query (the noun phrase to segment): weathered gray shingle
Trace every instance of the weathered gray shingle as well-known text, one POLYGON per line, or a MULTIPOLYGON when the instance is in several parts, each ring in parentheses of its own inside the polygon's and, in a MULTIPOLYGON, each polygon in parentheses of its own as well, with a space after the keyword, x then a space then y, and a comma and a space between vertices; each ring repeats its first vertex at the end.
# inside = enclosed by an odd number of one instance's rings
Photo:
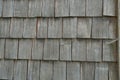
POLYGON ((29 6, 28 1, 29 0, 14 0, 14 17, 27 17, 28 11, 28 6, 29 8, 28 4, 29 6))
POLYGON ((27 79, 30 80, 39 80, 40 76, 40 61, 29 61, 28 64, 28 68, 27 79))
POLYGON ((0 39, 0 59, 3 59, 4 57, 4 55, 5 51, 4 53, 5 47, 5 39, 0 39))
POLYGON ((76 38, 77 26, 78 26, 77 23, 77 18, 63 18, 63 31, 62 35, 63 33, 63 38, 76 38))
POLYGON ((104 0, 86 0, 86 16, 102 16, 102 1, 104 0))
POLYGON ((45 40, 44 47, 44 58, 42 59, 47 60, 58 60, 59 58, 59 40, 57 39, 52 40, 54 39, 48 39, 50 40, 45 40))
POLYGON ((23 40, 25 39, 20 39, 19 42, 19 48, 18 55, 18 59, 31 59, 31 55, 32 45, 32 40, 28 39, 23 40))
POLYGON ((33 39, 32 44, 32 59, 39 59, 39 60, 43 58, 44 45, 44 41, 40 39, 41 40, 37 39, 39 40, 33 39))
POLYGON ((21 60, 17 61, 16 61, 14 65, 14 80, 26 80, 27 78, 27 61, 21 60))
POLYGON ((69 8, 69 0, 56 0, 55 3, 55 16, 58 17, 62 17, 69 16, 69 11, 70 13, 69 8))
POLYGON ((42 10, 42 0, 29 0, 29 7, 28 16, 31 17, 36 17, 41 16, 42 10))
POLYGON ((87 61, 102 61, 102 41, 100 40, 87 40, 87 61))
POLYGON ((72 50, 71 52, 72 47, 72 43, 71 39, 61 39, 60 42, 60 60, 66 60, 64 61, 69 60, 71 60, 71 56, 72 50))
POLYGON ((61 38, 62 36, 62 18, 49 18, 48 27, 48 38, 61 38))
POLYGON ((87 0, 69 0, 70 4, 70 16, 85 16, 85 10, 86 6, 84 5, 86 4, 85 1, 87 0))
POLYGON ((54 17, 54 2, 56 1, 52 0, 42 0, 42 16, 47 17, 54 17))
POLYGON ((9 37, 9 33, 10 25, 10 19, 9 18, 7 19, 2 19, 4 18, 0 19, 0 38, 4 38, 9 37))
MULTIPOLYGON (((2 11, 3 15, 1 16, 6 17, 13 17, 13 14, 14 10, 13 12, 14 8, 14 0, 3 0, 3 12, 2 11)), ((1 0, 1 1, 2 1, 2 0, 1 0)))
POLYGON ((5 53, 5 58, 10 59, 17 59, 18 47, 18 39, 6 39, 5 53))
POLYGON ((3 6, 3 0, 0 0, 0 18, 2 16, 2 12, 3 6))
POLYGON ((102 0, 104 1, 103 4, 103 15, 106 16, 116 16, 116 10, 117 12, 116 8, 117 10, 117 4, 116 6, 117 0, 102 0))
POLYGON ((22 38, 23 36, 23 32, 24 26, 23 19, 13 18, 11 19, 10 32, 10 38, 22 38))
POLYGON ((92 22, 92 18, 78 18, 78 22, 77 31, 77 38, 91 38, 91 34, 92 22))
POLYGON ((78 62, 67 62, 67 80, 80 80, 81 78, 81 73, 79 72, 81 72, 80 68, 81 69, 80 63, 78 62))
POLYGON ((72 41, 72 60, 75 61, 86 61, 87 47, 86 40, 82 40, 74 39, 72 41))
POLYGON ((36 36, 36 29, 37 19, 36 18, 33 18, 29 19, 24 19, 24 27, 23 34, 23 38, 35 38, 36 36))
POLYGON ((111 40, 104 40, 103 43, 103 61, 117 61, 117 44, 116 43, 108 44, 111 40))

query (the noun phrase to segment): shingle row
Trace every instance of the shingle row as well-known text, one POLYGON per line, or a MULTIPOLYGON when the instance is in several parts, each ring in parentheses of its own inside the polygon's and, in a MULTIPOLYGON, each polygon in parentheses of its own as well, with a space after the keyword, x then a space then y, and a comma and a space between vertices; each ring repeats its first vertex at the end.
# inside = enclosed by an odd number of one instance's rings
POLYGON ((0 19, 0 38, 93 38, 110 39, 115 39, 116 37, 117 23, 116 18, 108 18, 104 17, 102 18, 4 18, 0 19))
POLYGON ((118 59, 116 59, 117 55, 117 50, 116 46, 117 44, 115 43, 111 44, 107 44, 112 41, 110 40, 93 40, 69 39, 37 39, 39 40, 33 39, 0 39, 0 58, 3 59, 25 59, 42 60, 56 60, 73 61, 93 61, 97 62, 106 61, 110 61, 114 62, 118 59))
POLYGON ((116 16, 116 4, 117 0, 0 0, 0 16, 3 17, 60 17, 77 16, 116 16))
POLYGON ((34 61, 18 60, 17 61, 11 60, 0 60, 0 79, 17 80, 62 80, 60 79, 65 80, 105 80, 103 79, 110 80, 117 80, 117 64, 115 63, 91 63, 83 62, 85 63, 79 62, 67 62, 45 61, 34 61))

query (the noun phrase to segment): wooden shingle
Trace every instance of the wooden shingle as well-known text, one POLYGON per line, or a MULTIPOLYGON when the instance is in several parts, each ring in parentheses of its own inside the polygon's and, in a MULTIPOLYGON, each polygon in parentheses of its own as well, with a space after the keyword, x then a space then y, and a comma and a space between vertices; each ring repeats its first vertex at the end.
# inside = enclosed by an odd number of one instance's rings
POLYGON ((18 45, 18 39, 6 39, 6 43, 5 52, 5 58, 10 59, 17 59, 18 45))
POLYGON ((77 37, 80 38, 91 38, 91 31, 92 23, 92 19, 90 18, 78 18, 78 22, 77 33, 77 37))
POLYGON ((29 0, 14 0, 14 17, 27 17, 28 11, 28 6, 29 8, 28 4, 29 6, 28 1, 29 0))
POLYGON ((10 23, 10 19, 9 18, 7 19, 0 19, 0 38, 8 38, 9 36, 10 23))
POLYGON ((72 42, 70 38, 70 40, 68 39, 61 39, 60 42, 60 60, 71 60, 71 56, 72 42))
POLYGON ((35 38, 36 36, 36 25, 37 21, 36 18, 33 18, 29 19, 24 19, 24 27, 23 34, 23 38, 35 38))
POLYGON ((62 19, 60 18, 49 18, 48 27, 48 38, 61 38, 62 36, 62 19))
POLYGON ((42 40, 37 39, 39 40, 33 40, 32 47, 32 59, 40 59, 41 60, 43 56, 43 51, 44 51, 43 47, 44 41, 42 40))
POLYGON ((14 65, 14 80, 26 80, 27 76, 27 61, 21 60, 17 61, 16 61, 14 65))
POLYGON ((82 80, 94 80, 95 69, 95 65, 94 64, 96 63, 88 63, 84 62, 86 63, 81 63, 81 74, 82 80))
POLYGON ((76 38, 77 24, 77 18, 63 18, 63 38, 76 38))
POLYGON ((19 48, 18 55, 18 59, 31 59, 31 53, 32 45, 32 41, 28 39, 24 39, 26 40, 22 39, 20 40, 19 41, 19 48))
POLYGON ((54 17, 54 2, 56 1, 52 0, 42 0, 42 16, 47 17, 54 17))
POLYGON ((36 17, 41 16, 42 10, 42 0, 29 0, 29 7, 28 16, 31 17, 36 17))
POLYGON ((3 0, 0 0, 0 18, 2 16, 3 4, 3 0))
POLYGON ((54 62, 54 68, 53 72, 54 70, 53 75, 53 80, 66 80, 66 62, 54 62))
POLYGON ((47 30, 48 32, 48 18, 41 18, 39 19, 38 19, 37 32, 37 38, 47 38, 48 34, 47 30))
POLYGON ((69 11, 70 13, 69 8, 69 0, 56 0, 55 5, 55 17, 62 17, 69 16, 69 11))
POLYGON ((86 8, 85 4, 85 0, 69 0, 70 2, 70 16, 85 16, 85 6, 86 8))
POLYGON ((0 63, 0 79, 2 80, 6 79, 4 80, 13 80, 13 74, 14 64, 13 60, 1 60, 0 63))
POLYGON ((13 12, 14 8, 14 0, 3 0, 3 15, 1 16, 6 17, 13 17, 13 14, 14 10, 13 12))
POLYGON ((40 72, 40 62, 38 61, 29 61, 28 64, 28 72, 27 79, 30 80, 39 80, 40 72))
POLYGON ((24 26, 23 19, 13 18, 11 20, 10 33, 10 37, 13 38, 22 38, 23 31, 24 27, 23 24, 24 26))
POLYGON ((117 57, 116 59, 117 55, 117 44, 116 43, 108 44, 111 40, 104 40, 103 43, 103 61, 117 61, 117 57))
POLYGON ((96 63, 95 74, 95 80, 108 80, 108 64, 106 63, 96 63))
POLYGON ((102 1, 104 0, 86 0, 86 16, 102 16, 102 1))
POLYGON ((59 40, 55 39, 54 40, 52 39, 47 39, 49 40, 45 40, 44 47, 44 57, 43 55, 44 60, 58 60, 59 58, 59 40))
POLYGON ((117 9, 116 11, 117 7, 116 5, 117 1, 118 0, 102 0, 104 1, 103 4, 103 15, 106 16, 116 16, 116 13, 117 9))
POLYGON ((92 34, 92 38, 102 38, 115 39, 116 37, 116 19, 112 18, 94 18, 93 21, 92 34))
POLYGON ((87 47, 86 40, 81 40, 73 39, 72 42, 72 60, 75 61, 86 61, 86 60, 87 48, 86 50, 87 47))
POLYGON ((52 80, 53 76, 53 63, 51 62, 46 62, 42 61, 41 63, 40 74, 40 80, 52 80))
POLYGON ((5 39, 0 39, 0 59, 3 59, 4 57, 4 52, 5 48, 4 50, 5 46, 5 39))
POLYGON ((118 72, 118 68, 117 63, 110 63, 109 66, 109 80, 118 80, 118 74, 117 76, 118 72))
POLYGON ((67 62, 67 80, 80 80, 81 79, 81 75, 80 77, 81 73, 79 72, 81 72, 80 68, 81 70, 81 67, 79 62, 67 62))
POLYGON ((102 41, 100 40, 87 40, 87 61, 102 61, 102 41))

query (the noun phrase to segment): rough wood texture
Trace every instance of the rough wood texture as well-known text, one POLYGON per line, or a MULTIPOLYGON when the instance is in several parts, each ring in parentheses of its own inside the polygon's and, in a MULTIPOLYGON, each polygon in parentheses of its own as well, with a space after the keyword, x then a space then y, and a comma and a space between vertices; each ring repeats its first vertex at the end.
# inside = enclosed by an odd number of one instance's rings
POLYGON ((108 80, 108 64, 106 63, 96 63, 95 76, 95 80, 108 80))
POLYGON ((18 39, 6 39, 6 43, 5 52, 5 58, 10 59, 17 59, 18 45, 18 39))
POLYGON ((85 16, 85 0, 69 0, 70 2, 70 16, 85 16))
POLYGON ((35 38, 36 36, 36 25, 37 21, 36 18, 33 18, 29 19, 24 19, 24 26, 23 37, 26 38, 35 38))
POLYGON ((118 27, 118 31, 117 29, 118 33, 118 79, 120 80, 120 0, 118 0, 118 4, 116 5, 118 5, 117 10, 118 8, 118 14, 117 12, 118 16, 117 14, 118 18, 117 21, 118 19, 118 25, 117 23, 118 27))
POLYGON ((44 49, 43 48, 44 41, 42 40, 35 40, 37 39, 33 40, 32 51, 32 59, 40 59, 41 61, 42 58, 44 49))
POLYGON ((72 42, 72 60, 75 61, 86 61, 86 60, 87 48, 86 50, 87 47, 86 40, 81 40, 73 39, 72 42))
POLYGON ((30 80, 39 80, 40 72, 40 62, 38 61, 29 61, 28 64, 28 74, 27 79, 30 80))
POLYGON ((23 23, 23 19, 13 18, 11 20, 10 33, 10 37, 13 38, 22 38, 23 34, 22 36, 23 32, 24 24, 23 23))
POLYGON ((102 41, 100 40, 87 40, 87 61, 102 61, 102 41))
POLYGON ((81 78, 82 76, 81 80, 94 80, 95 68, 95 67, 94 63, 88 63, 84 62, 86 63, 81 63, 81 78))
POLYGON ((29 6, 28 1, 29 0, 14 0, 14 17, 27 17, 28 11, 28 6, 29 8, 28 4, 29 6))
POLYGON ((13 72, 14 66, 14 62, 10 60, 4 60, 6 61, 2 60, 0 62, 0 79, 3 80, 1 79, 5 80, 3 79, 8 80, 14 80, 12 79, 13 77, 13 72))
POLYGON ((37 32, 37 38, 47 38, 48 34, 48 18, 41 18, 39 19, 38 19, 37 32))
POLYGON ((48 38, 61 38, 62 36, 62 19, 60 18, 49 18, 48 27, 48 38))
POLYGON ((109 80, 118 80, 118 67, 116 63, 110 63, 109 66, 109 80))
POLYGON ((80 38, 91 38, 91 31, 92 23, 92 19, 90 18, 78 18, 78 22, 77 33, 77 37, 80 38))
POLYGON ((19 39, 19 48, 18 55, 18 59, 31 59, 31 53, 32 45, 32 41, 27 39, 25 40, 21 39, 20 41, 19 39))
POLYGON ((67 60, 71 60, 71 55, 72 43, 70 38, 70 40, 68 39, 61 39, 60 42, 60 60, 65 60, 65 61, 67 60))
POLYGON ((2 16, 2 12, 3 6, 3 0, 0 0, 0 18, 2 16))
POLYGON ((42 16, 47 17, 53 17, 54 15, 54 0, 42 0, 42 16))
POLYGON ((70 13, 69 8, 69 0, 56 0, 55 5, 55 15, 56 17, 60 17, 63 16, 61 17, 69 16, 69 11, 70 13))
POLYGON ((0 38, 4 38, 9 37, 9 33, 10 23, 10 19, 0 19, 0 38))
POLYGON ((117 2, 117 0, 102 0, 104 1, 103 4, 103 15, 108 16, 116 16, 117 7, 116 9, 117 6, 116 4, 117 2))
POLYGON ((28 16, 31 17, 36 17, 41 16, 42 10, 42 0, 29 0, 29 7, 28 16))
POLYGON ((0 39, 0 59, 3 59, 4 57, 4 52, 5 48, 4 50, 5 46, 5 39, 0 39))
POLYGON ((14 10, 13 12, 14 8, 14 0, 3 0, 3 15, 1 16, 6 17, 13 17, 13 14, 14 10))
POLYGON ((81 68, 80 63, 76 62, 67 62, 67 80, 80 80, 81 76, 80 76, 81 74, 80 71, 81 73, 80 68, 81 68))
POLYGON ((86 0, 86 16, 102 16, 102 1, 104 0, 86 0))
POLYGON ((55 39, 54 40, 52 39, 48 39, 50 40, 45 40, 44 47, 44 60, 58 60, 59 58, 59 40, 55 39))
POLYGON ((66 62, 54 62, 54 68, 53 72, 54 70, 53 75, 53 80, 66 80, 66 62))
POLYGON ((53 75, 52 77, 53 73, 53 63, 51 62, 43 62, 42 60, 41 64, 40 75, 40 80, 52 80, 52 79, 53 75))
POLYGON ((106 44, 112 40, 104 40, 103 43, 103 61, 117 61, 117 57, 116 59, 117 55, 117 48, 115 47, 117 47, 116 43, 108 44, 106 44))
POLYGON ((94 18, 93 21, 92 34, 92 38, 106 38, 115 39, 116 37, 116 20, 113 18, 94 18))
POLYGON ((76 38, 77 24, 77 18, 63 18, 63 38, 76 38))
POLYGON ((21 61, 16 61, 14 67, 14 80, 26 80, 27 78, 26 79, 27 73, 27 61, 25 61, 19 60, 21 61))

